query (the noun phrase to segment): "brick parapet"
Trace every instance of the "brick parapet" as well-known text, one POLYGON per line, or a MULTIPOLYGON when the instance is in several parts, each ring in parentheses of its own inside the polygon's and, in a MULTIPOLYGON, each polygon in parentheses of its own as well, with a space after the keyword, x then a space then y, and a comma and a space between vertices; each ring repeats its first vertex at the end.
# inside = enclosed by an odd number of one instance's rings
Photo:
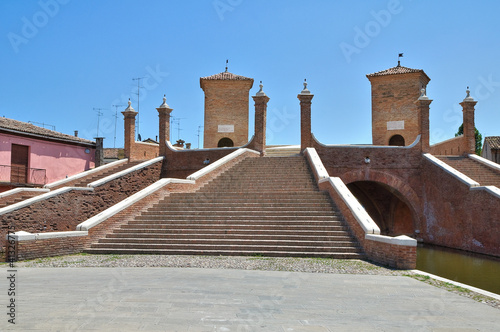
POLYGON ((393 244, 367 239, 367 233, 362 227, 358 221, 351 208, 328 181, 323 181, 319 183, 319 190, 328 192, 333 201, 340 211, 348 225, 353 235, 360 244, 369 260, 398 269, 414 269, 416 266, 416 245, 401 245, 393 244))
POLYGON ((459 155, 466 154, 468 149, 466 140, 464 136, 462 135, 450 139, 430 146, 429 149, 429 153, 436 155, 459 155))
POLYGON ((1 228, 0 234, 2 246, 2 251, 4 253, 7 245, 5 239, 8 227, 13 226, 13 231, 26 231, 32 233, 42 233, 60 231, 73 231, 79 223, 95 215, 156 181, 160 178, 162 163, 157 163, 109 182, 104 185, 95 188, 94 191, 71 191, 28 206, 0 216, 1 228))
POLYGON ((420 229, 420 236, 424 242, 432 244, 479 253, 500 257, 500 246, 498 240, 500 236, 500 226, 498 218, 500 214, 500 197, 485 187, 472 187, 451 174, 441 167, 431 162, 426 160, 423 165, 422 171, 423 191, 425 226, 420 229))

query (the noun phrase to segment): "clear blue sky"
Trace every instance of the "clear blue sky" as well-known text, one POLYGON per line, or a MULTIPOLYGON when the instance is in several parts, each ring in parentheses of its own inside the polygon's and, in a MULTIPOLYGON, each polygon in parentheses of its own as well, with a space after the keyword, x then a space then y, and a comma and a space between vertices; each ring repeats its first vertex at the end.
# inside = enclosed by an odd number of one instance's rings
MULTIPOLYGON (((328 144, 371 143, 371 108, 370 83, 364 75, 396 66, 398 53, 404 53, 401 65, 424 70, 431 79, 426 92, 431 99, 431 144, 453 137, 461 121, 461 110, 458 104, 465 96, 466 87, 470 86, 472 96, 478 100, 476 108, 476 126, 484 136, 500 136, 500 26, 498 1, 389 1, 201 0, 197 1, 79 0, 0 0, 1 23, 0 30, 1 64, 0 115, 23 121, 43 122, 55 126, 57 131, 70 134, 79 129, 80 136, 91 139, 96 136, 98 115, 94 108, 104 108, 100 121, 100 135, 105 136, 105 147, 113 147, 115 105, 125 105, 130 96, 137 111, 137 77, 144 77, 140 98, 140 133, 143 139, 157 136, 157 109, 165 93, 174 117, 180 118, 180 137, 196 148, 198 144, 197 130, 203 123, 204 96, 198 78, 222 72, 228 58, 230 72, 256 79, 250 94, 254 96, 262 79, 268 97, 268 144, 298 144, 300 140, 298 95, 305 77, 314 96, 312 107, 312 131, 320 141, 328 144)), ((123 147, 123 119, 121 113, 126 106, 119 106, 116 147, 123 147)), ((171 141, 178 140, 178 125, 173 124, 171 141)), ((250 98, 250 119, 253 133, 253 103, 250 98)))

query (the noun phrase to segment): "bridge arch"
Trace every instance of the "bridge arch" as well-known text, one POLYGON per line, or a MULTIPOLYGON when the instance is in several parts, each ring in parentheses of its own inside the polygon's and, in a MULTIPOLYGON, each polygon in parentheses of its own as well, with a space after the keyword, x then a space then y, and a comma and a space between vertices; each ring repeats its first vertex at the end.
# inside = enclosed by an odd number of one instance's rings
POLYGON ((392 235, 404 235, 416 236, 415 231, 419 229, 421 224, 421 216, 419 212, 421 209, 420 199, 416 192, 411 188, 403 178, 385 172, 368 169, 347 172, 340 176, 343 181, 358 199, 379 226, 383 234, 392 235))

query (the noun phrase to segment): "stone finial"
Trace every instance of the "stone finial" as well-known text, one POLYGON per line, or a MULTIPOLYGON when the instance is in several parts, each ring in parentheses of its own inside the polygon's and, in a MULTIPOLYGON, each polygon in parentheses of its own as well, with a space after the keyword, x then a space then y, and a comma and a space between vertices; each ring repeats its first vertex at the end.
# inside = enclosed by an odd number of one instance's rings
POLYGON ((307 88, 307 83, 305 78, 304 80, 304 84, 303 82, 304 87, 300 94, 311 94, 311 93, 307 88))
POLYGON ((421 90, 421 94, 419 98, 417 99, 420 100, 429 100, 429 99, 426 95, 426 91, 423 87, 421 90))
POLYGON ((131 106, 131 102, 130 97, 128 101, 128 107, 124 110, 127 112, 131 112, 129 111, 134 112, 135 112, 134 108, 131 106))
POLYGON ((263 91, 263 86, 262 81, 260 81, 259 90, 256 94, 256 96, 266 96, 266 95, 263 91))
POLYGON ((463 100, 466 101, 474 101, 474 98, 470 96, 470 93, 469 86, 467 86, 466 95, 465 99, 463 100))
POLYGON ((170 108, 168 104, 166 102, 166 96, 164 93, 163 102, 162 104, 161 104, 159 108, 170 108))

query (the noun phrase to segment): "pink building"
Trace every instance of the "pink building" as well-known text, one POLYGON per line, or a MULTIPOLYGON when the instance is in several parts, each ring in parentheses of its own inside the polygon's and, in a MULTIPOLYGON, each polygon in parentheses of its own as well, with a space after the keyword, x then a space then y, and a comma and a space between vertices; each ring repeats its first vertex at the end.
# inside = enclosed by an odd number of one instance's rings
POLYGON ((39 186, 59 180, 94 167, 95 163, 95 157, 96 143, 92 141, 50 130, 20 121, 0 117, 0 192, 16 187, 33 186, 39 186))

